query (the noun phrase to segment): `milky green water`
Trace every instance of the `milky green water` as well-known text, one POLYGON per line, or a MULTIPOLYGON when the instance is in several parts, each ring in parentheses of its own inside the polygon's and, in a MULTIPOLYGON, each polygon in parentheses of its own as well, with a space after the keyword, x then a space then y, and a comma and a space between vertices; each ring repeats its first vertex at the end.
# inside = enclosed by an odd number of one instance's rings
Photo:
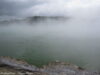
POLYGON ((100 41, 99 37, 94 37, 89 35, 88 31, 82 30, 82 28, 75 29, 75 26, 68 27, 70 26, 66 23, 60 22, 60 24, 56 22, 51 23, 47 22, 49 23, 45 22, 47 23, 39 23, 35 25, 21 24, 12 24, 8 25, 0 26, 0 56, 9 56, 18 58, 23 59, 27 61, 32 64, 34 64, 38 66, 40 66, 44 64, 47 64, 48 62, 57 60, 69 62, 83 67, 85 68, 94 69, 100 69, 100 41), (86 34, 87 32, 88 34, 88 35, 86 34))

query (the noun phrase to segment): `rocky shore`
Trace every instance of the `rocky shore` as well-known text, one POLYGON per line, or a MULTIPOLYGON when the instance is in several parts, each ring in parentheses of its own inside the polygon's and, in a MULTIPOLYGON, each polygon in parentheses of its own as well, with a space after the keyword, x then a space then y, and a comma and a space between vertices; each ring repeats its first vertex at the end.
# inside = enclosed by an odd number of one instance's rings
POLYGON ((33 65, 31 65, 24 61, 17 59, 16 59, 9 57, 0 57, 0 75, 100 75, 100 72, 96 71, 92 71, 84 69, 75 65, 63 62, 59 62, 59 61, 52 62, 47 65, 42 66, 44 67, 39 68, 33 65))

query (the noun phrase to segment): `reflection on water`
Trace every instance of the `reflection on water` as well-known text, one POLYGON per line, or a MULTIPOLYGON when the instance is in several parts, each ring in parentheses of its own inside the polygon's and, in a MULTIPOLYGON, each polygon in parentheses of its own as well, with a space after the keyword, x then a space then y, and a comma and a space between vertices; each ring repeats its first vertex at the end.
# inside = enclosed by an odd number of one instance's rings
POLYGON ((94 69, 100 69, 99 67, 100 63, 99 56, 100 58, 100 36, 97 34, 100 32, 98 28, 98 25, 94 25, 96 26, 94 27, 93 23, 88 24, 83 22, 78 21, 80 20, 73 21, 69 20, 70 21, 65 20, 67 21, 58 20, 60 21, 55 20, 41 21, 41 23, 40 20, 36 23, 15 23, 8 25, 4 25, 0 24, 0 56, 11 56, 24 59, 33 64, 40 65, 44 64, 50 61, 54 61, 57 60, 70 62, 77 65, 87 68, 94 69))

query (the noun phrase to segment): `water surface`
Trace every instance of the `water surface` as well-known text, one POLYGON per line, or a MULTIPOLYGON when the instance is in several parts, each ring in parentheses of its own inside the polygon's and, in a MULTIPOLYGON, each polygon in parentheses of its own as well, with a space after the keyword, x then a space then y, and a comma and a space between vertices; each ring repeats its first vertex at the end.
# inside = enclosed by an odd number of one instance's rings
POLYGON ((4 24, 0 23, 0 56, 10 56, 23 59, 27 61, 32 64, 38 65, 39 66, 45 64, 49 63, 48 62, 57 60, 69 62, 86 68, 95 69, 99 69, 100 71, 100 48, 99 23, 95 22, 86 22, 78 20, 54 20, 56 19, 51 20, 47 19, 49 20, 42 20, 44 21, 38 20, 31 20, 34 22, 30 23, 23 22, 21 23, 11 23, 13 22, 6 24, 6 23, 4 24))

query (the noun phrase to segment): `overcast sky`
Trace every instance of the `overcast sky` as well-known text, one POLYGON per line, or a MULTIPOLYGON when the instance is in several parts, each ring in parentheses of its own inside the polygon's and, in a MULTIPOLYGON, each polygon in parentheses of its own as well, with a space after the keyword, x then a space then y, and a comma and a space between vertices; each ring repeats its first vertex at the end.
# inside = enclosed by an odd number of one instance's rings
POLYGON ((97 17, 100 12, 99 9, 100 11, 100 0, 0 0, 0 16, 26 16, 41 15, 47 15, 52 16, 50 15, 55 16, 55 15, 58 16, 62 16, 75 15, 80 16, 84 17, 84 15, 82 16, 82 14, 89 15, 93 15, 91 16, 95 17, 93 16, 97 17))

